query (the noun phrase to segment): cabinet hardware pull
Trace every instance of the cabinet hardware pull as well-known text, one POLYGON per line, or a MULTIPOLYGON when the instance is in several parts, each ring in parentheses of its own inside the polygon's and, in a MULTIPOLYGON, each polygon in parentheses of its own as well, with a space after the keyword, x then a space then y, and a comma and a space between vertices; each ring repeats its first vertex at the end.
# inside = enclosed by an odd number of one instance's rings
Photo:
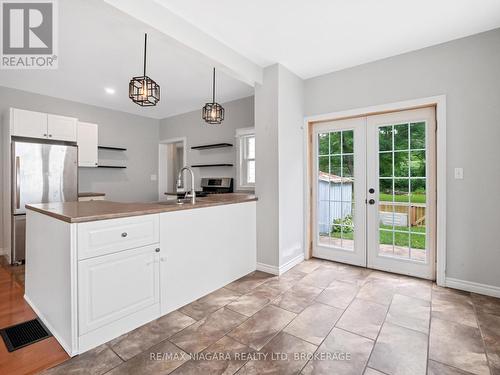
POLYGON ((156 247, 155 252, 159 253, 157 252, 160 252, 160 248, 157 248, 156 247))
POLYGON ((127 237, 128 233, 127 235, 127 232, 124 232, 120 235, 123 237, 127 237))
POLYGON ((52 134, 49 134, 49 137, 52 137, 52 134))
POLYGON ((164 261, 165 263, 166 259, 165 257, 161 257, 160 259, 163 263, 164 261))

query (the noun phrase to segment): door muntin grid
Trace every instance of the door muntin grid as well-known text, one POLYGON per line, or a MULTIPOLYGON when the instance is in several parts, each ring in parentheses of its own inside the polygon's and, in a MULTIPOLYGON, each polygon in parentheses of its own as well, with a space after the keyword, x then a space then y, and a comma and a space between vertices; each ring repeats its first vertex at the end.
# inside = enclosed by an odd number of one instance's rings
POLYGON ((426 141, 427 143, 426 124, 425 120, 417 122, 407 122, 378 126, 378 162, 379 190, 378 217, 379 223, 378 256, 391 257, 424 263, 428 261, 427 231, 427 188, 428 182, 426 141))
POLYGON ((354 251, 354 235, 355 231, 354 220, 355 207, 354 194, 354 129, 344 129, 337 131, 326 131, 318 134, 317 167, 317 221, 318 225, 317 238, 318 245, 349 251, 354 251))

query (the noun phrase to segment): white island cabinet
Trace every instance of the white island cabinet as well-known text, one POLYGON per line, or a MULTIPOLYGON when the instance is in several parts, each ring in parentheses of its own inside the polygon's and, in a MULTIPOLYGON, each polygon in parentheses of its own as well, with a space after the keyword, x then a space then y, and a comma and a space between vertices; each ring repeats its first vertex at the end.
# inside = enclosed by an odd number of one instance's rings
POLYGON ((126 204, 104 202, 70 202, 28 206, 27 215, 27 232, 25 298, 70 356, 79 354, 115 338, 199 298, 256 269, 255 200, 221 205, 208 205, 191 209, 174 210, 155 205, 142 205, 140 213, 125 211, 132 216, 107 219, 106 208, 115 217, 126 204), (81 217, 77 215, 96 206, 96 213, 81 217), (75 216, 61 214, 67 207, 75 216))

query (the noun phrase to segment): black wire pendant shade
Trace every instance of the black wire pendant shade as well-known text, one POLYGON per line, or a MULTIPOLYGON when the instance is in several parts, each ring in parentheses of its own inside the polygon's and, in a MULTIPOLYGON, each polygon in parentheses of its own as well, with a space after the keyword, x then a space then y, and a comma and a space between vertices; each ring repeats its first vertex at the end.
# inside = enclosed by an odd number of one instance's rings
POLYGON ((129 86, 129 98, 135 103, 141 106, 155 106, 159 102, 160 98, 160 86, 156 82, 146 75, 146 62, 147 40, 147 34, 146 32, 144 43, 144 68, 142 76, 133 77, 130 81, 129 86))
POLYGON ((203 120, 209 124, 221 124, 224 119, 225 110, 221 105, 215 102, 215 68, 213 68, 213 99, 211 103, 206 103, 202 110, 202 116, 203 120))

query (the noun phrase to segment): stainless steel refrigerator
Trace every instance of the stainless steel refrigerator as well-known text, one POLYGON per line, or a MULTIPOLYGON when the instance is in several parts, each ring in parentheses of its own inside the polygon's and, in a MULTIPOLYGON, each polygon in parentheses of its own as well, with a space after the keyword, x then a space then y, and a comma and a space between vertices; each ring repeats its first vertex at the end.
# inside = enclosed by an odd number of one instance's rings
POLYGON ((11 246, 12 252, 11 263, 19 263, 25 259, 25 246, 26 204, 71 201, 76 201, 78 197, 78 149, 76 145, 61 143, 38 143, 31 141, 17 140, 12 142, 12 190, 12 239, 11 246))

